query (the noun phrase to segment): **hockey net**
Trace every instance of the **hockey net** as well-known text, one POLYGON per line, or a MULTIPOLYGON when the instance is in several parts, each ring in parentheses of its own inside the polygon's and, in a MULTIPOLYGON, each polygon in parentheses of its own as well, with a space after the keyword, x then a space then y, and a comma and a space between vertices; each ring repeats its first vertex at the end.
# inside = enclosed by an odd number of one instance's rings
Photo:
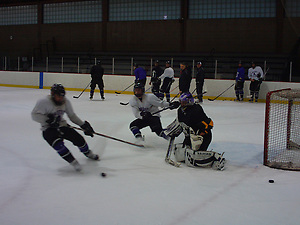
POLYGON ((292 170, 300 170, 300 89, 284 89, 268 92, 266 100, 265 128, 264 151, 264 165, 274 168, 292 170))

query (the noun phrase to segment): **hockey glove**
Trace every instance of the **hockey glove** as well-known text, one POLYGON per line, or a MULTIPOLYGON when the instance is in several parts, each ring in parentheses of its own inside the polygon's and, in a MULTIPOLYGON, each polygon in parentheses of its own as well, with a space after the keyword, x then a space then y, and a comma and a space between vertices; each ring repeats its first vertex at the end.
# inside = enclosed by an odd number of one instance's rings
POLYGON ((87 135, 93 137, 94 135, 93 136, 94 131, 90 124, 88 123, 90 122, 85 121, 83 125, 81 127, 83 130, 86 136, 87 135))
POLYGON ((143 120, 146 120, 152 117, 152 114, 150 112, 146 111, 143 111, 139 114, 141 115, 143 120))
POLYGON ((171 102, 169 105, 169 109, 172 110, 178 108, 180 106, 180 102, 178 101, 173 101, 175 102, 171 102))
POLYGON ((52 128, 57 128, 59 127, 59 123, 61 119, 61 117, 57 115, 53 114, 49 114, 47 115, 49 119, 45 121, 49 124, 49 126, 52 128))

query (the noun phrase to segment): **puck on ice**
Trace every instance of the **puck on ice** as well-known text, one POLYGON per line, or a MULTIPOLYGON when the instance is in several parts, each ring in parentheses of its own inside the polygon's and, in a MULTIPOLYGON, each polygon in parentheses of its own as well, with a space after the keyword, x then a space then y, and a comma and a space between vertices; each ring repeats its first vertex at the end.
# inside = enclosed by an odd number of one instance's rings
POLYGON ((274 183, 274 180, 269 180, 269 183, 274 183))
POLYGON ((102 172, 104 173, 101 173, 102 178, 103 177, 106 177, 106 173, 102 172))

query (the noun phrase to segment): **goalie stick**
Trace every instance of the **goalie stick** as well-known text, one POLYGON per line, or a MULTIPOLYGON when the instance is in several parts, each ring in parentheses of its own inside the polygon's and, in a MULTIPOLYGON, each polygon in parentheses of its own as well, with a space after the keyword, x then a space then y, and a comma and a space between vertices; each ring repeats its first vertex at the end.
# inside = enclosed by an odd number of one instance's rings
POLYGON ((165 162, 176 167, 180 167, 181 163, 173 161, 170 157, 171 157, 171 155, 173 148, 175 137, 171 137, 171 139, 170 139, 168 148, 165 158, 165 162))
POLYGON ((81 96, 91 83, 90 81, 89 83, 83 91, 77 96, 73 96, 73 98, 79 98, 81 96))
MULTIPOLYGON (((117 141, 131 145, 138 147, 144 147, 144 145, 132 143, 132 142, 125 141, 114 137, 99 133, 95 132, 93 133, 96 134, 96 135, 111 139, 117 141)), ((70 126, 70 127, 74 129, 83 131, 84 130, 78 127, 70 126)))

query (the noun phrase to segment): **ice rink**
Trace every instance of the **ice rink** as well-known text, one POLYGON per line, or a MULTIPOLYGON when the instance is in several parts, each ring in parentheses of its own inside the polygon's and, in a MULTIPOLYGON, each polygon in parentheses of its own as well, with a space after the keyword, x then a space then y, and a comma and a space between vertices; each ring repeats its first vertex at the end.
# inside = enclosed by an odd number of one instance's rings
MULTIPOLYGON (((0 87, 0 205, 0 225, 54 225, 199 225, 214 225, 219 224, 242 225, 295 225, 299 224, 300 194, 300 173, 273 169, 262 166, 263 154, 264 122, 265 103, 257 103, 222 101, 205 101, 202 105, 206 114, 214 120, 213 139, 210 149, 219 152, 223 152, 227 162, 225 171, 215 171, 209 168, 201 169, 190 168, 183 165, 178 169, 164 162, 167 149, 168 141, 158 137, 147 128, 141 130, 146 138, 147 148, 139 148, 98 136, 92 138, 84 136, 92 150, 101 156, 101 161, 97 162, 89 160, 80 153, 78 149, 68 142, 65 143, 83 167, 83 171, 77 172, 63 160, 56 153, 42 138, 39 124, 31 120, 31 111, 38 99, 49 94, 49 90, 30 89, 7 87, 0 87), (100 176, 103 171, 108 175, 104 178, 100 176), (272 184, 268 183, 269 178, 276 181, 272 184)), ((125 106, 118 104, 122 102, 128 102, 130 95, 106 94, 106 101, 100 101, 99 93, 95 93, 95 100, 91 101, 87 92, 77 99, 71 97, 80 93, 67 91, 67 98, 71 100, 75 112, 82 119, 90 122, 95 131, 131 142, 135 141, 129 129, 129 124, 134 118, 129 105, 125 106)), ((164 128, 176 118, 176 110, 161 112, 161 118, 164 128)), ((182 134, 174 142, 179 144, 183 139, 182 134)))

